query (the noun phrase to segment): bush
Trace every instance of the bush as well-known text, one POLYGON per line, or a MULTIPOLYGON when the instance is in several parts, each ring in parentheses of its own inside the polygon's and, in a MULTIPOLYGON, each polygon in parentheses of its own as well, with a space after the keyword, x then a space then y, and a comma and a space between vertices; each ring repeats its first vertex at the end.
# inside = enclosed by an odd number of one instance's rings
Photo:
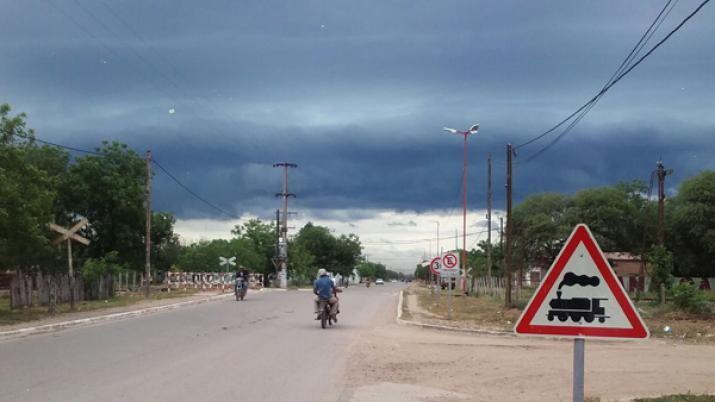
POLYGON ((680 309, 686 311, 697 314, 705 314, 710 312, 708 299, 704 292, 698 289, 696 285, 688 283, 680 283, 672 286, 672 296, 674 304, 680 309))

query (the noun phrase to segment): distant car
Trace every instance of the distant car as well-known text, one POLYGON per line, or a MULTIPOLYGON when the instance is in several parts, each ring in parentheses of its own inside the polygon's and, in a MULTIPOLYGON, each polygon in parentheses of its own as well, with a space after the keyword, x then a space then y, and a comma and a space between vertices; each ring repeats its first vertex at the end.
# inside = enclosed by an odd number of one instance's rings
POLYGON ((389 282, 393 283, 397 283, 397 280, 394 279, 389 282))
POLYGON ((379 279, 376 279, 375 284, 378 285, 384 285, 384 281, 385 280, 377 278, 379 279))

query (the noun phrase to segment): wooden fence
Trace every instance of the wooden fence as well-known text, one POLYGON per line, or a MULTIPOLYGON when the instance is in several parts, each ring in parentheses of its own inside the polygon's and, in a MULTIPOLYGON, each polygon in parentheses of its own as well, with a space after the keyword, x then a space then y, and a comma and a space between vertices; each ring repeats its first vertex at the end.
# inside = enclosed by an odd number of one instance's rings
MULTIPOLYGON (((33 274, 27 274, 21 271, 12 277, 10 285, 10 294, 11 308, 16 308, 31 307, 37 303, 42 306, 48 306, 52 298, 56 303, 68 303, 70 300, 70 287, 69 274, 44 274, 40 272, 33 274)), ((84 300, 85 296, 84 282, 81 276, 77 275, 75 281, 75 300, 80 301, 84 300)))
POLYGON ((477 296, 488 295, 494 297, 504 297, 505 293, 505 286, 506 282, 503 277, 477 277, 475 283, 474 290, 477 296))

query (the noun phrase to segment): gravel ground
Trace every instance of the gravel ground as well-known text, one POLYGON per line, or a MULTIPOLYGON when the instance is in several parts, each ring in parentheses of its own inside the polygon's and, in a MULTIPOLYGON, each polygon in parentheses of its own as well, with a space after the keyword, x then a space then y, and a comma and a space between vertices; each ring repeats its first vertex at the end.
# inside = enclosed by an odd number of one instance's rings
MULTIPOLYGON (((364 335, 352 345, 346 371, 346 384, 351 384, 340 400, 353 402, 392 401, 571 401, 572 341, 540 338, 473 334, 422 328, 396 324, 394 319, 395 305, 385 309, 373 322, 375 329, 364 335)), ((630 400, 635 397, 682 393, 715 393, 715 346, 682 344, 661 340, 631 341, 601 341, 587 340, 586 345, 586 397, 597 397, 607 401, 630 400)))

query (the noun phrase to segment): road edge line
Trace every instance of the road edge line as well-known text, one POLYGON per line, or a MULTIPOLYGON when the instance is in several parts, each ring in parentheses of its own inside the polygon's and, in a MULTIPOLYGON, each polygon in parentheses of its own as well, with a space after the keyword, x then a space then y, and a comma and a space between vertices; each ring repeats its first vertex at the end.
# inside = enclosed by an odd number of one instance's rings
POLYGON ((233 293, 226 293, 207 297, 200 299, 185 301, 161 306, 157 306, 117 313, 108 314, 85 318, 54 323, 31 327, 27 327, 9 331, 0 332, 0 341, 4 341, 28 336, 37 334, 48 333, 103 321, 110 321, 130 318, 160 311, 177 309, 185 306, 201 304, 233 296, 233 293))

